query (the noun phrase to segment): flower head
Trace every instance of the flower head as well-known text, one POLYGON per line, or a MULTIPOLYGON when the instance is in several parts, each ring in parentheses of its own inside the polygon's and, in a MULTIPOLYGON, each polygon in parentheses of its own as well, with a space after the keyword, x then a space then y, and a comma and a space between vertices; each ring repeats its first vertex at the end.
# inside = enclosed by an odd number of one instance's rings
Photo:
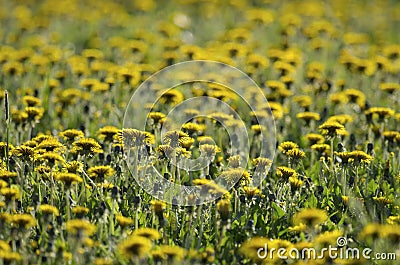
POLYGON ((83 182, 83 180, 79 175, 72 173, 59 173, 54 177, 58 180, 65 183, 68 186, 72 185, 70 184, 74 184, 78 183, 83 182))
POLYGON ((93 178, 97 178, 101 180, 105 178, 105 177, 109 177, 113 175, 115 172, 115 171, 112 167, 108 166, 96 166, 88 168, 88 172, 89 176, 93 178))
POLYGON ((299 119, 300 119, 304 120, 308 125, 310 121, 313 120, 319 121, 320 120, 320 116, 319 113, 311 112, 301 112, 303 113, 299 113, 295 116, 299 119))
POLYGON ((101 153, 103 152, 102 148, 98 142, 95 139, 91 138, 83 138, 73 142, 73 151, 76 152, 81 155, 86 156, 92 156, 96 153, 101 153))
POLYGON ((82 236, 83 235, 89 236, 95 233, 97 229, 95 225, 86 220, 80 219, 73 219, 66 222, 66 228, 68 232, 74 235, 82 236))
POLYGON ((39 212, 43 214, 50 215, 60 216, 59 215, 59 211, 57 207, 51 205, 45 204, 43 204, 39 206, 39 212))
POLYGON ((148 239, 143 237, 137 236, 131 236, 119 244, 118 245, 118 250, 123 256, 128 257, 144 257, 150 251, 151 247, 151 241, 148 239))
POLYGON ((230 210, 231 205, 230 200, 226 199, 223 199, 219 201, 216 206, 217 206, 217 211, 218 211, 220 215, 222 220, 226 222, 229 218, 230 210))
POLYGON ((80 138, 84 137, 84 133, 82 131, 74 129, 68 129, 64 131, 59 133, 59 134, 65 141, 72 142, 80 138))
POLYGON ((161 252, 166 256, 167 260, 179 261, 183 259, 184 258, 186 254, 186 250, 181 247, 178 246, 162 245, 160 247, 161 252))
POLYGON ((308 208, 302 210, 294 215, 293 220, 294 225, 304 224, 311 227, 324 222, 328 219, 328 215, 327 214, 324 210, 313 208, 308 208))
POLYGON ((15 214, 11 216, 10 223, 14 226, 21 228, 23 228, 22 227, 27 229, 32 227, 36 225, 36 220, 32 215, 28 214, 15 214))
POLYGON ((278 149, 284 154, 286 154, 289 150, 296 149, 299 147, 296 143, 289 141, 285 141, 287 142, 281 142, 283 143, 279 144, 278 149))
POLYGON ((327 121, 320 125, 319 128, 324 136, 325 135, 331 138, 333 138, 337 136, 338 135, 342 135, 346 133, 345 127, 343 125, 336 121, 327 121))
POLYGON ((99 129, 97 133, 100 139, 101 139, 105 142, 109 142, 113 141, 113 137, 118 134, 119 130, 117 127, 113 126, 106 126, 104 127, 99 129))
POLYGON ((285 166, 279 166, 278 168, 277 166, 276 172, 277 176, 284 179, 288 179, 290 177, 295 177, 297 176, 297 172, 293 169, 285 166))
POLYGON ((124 228, 125 227, 129 226, 129 225, 133 224, 134 220, 131 219, 131 218, 120 215, 119 214, 116 218, 117 222, 120 226, 124 228))
POLYGON ((365 111, 365 113, 368 117, 369 116, 377 115, 380 122, 382 121, 386 118, 394 115, 395 113, 395 111, 389 108, 383 107, 372 107, 365 111))
POLYGON ((137 236, 143 237, 152 240, 157 240, 161 238, 161 237, 160 233, 156 230, 151 228, 139 228, 135 230, 134 230, 132 234, 132 235, 137 236))

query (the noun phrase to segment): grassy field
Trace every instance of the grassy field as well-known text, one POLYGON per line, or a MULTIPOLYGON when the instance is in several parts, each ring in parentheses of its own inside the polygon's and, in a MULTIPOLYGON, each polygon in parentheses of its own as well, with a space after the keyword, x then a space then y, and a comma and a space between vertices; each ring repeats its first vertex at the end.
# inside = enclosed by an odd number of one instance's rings
MULTIPOLYGON (((0 0, 0 208, 0 264, 297 264, 400 264, 400 33, 400 2, 387 0, 381 1, 310 1, 238 0, 116 1, 106 0, 14 1, 0 0), (236 67, 256 83, 241 90, 255 103, 249 107, 230 87, 213 82, 189 82, 173 87, 162 87, 163 83, 149 86, 160 97, 150 105, 145 101, 132 102, 149 112, 145 128, 126 127, 123 119, 134 91, 153 74, 166 67, 190 60, 210 60, 236 67), (156 194, 163 194, 161 180, 181 185, 198 187, 203 197, 186 196, 184 205, 173 196, 164 202, 156 194), (249 140, 249 152, 243 157, 232 151, 240 147, 229 145, 232 136, 226 131, 244 128, 249 140), (220 111, 201 112, 202 107, 185 103, 198 96, 218 99, 220 111), (208 166, 195 171, 177 165, 186 158, 196 159, 204 156, 208 166), (185 120, 178 130, 162 131, 168 121, 177 122, 177 115, 168 115, 173 108, 185 120), (319 255, 302 257, 294 254, 312 249, 319 255), (153 178, 157 181, 148 187, 151 195, 140 185, 153 178), (259 119, 274 119, 274 126, 263 126, 259 119), (358 250, 361 257, 339 255, 358 250), (266 135, 273 135, 266 146, 261 147, 266 135), (336 257, 325 250, 336 247, 336 257), (216 196, 212 202, 204 203, 209 196, 216 196), (261 104, 265 98, 270 104, 261 104)), ((190 69, 175 78, 185 81, 197 77, 190 69)), ((213 81, 224 76, 224 72, 214 71, 207 76, 213 81)), ((133 112, 124 117, 135 121, 142 113, 133 112)))

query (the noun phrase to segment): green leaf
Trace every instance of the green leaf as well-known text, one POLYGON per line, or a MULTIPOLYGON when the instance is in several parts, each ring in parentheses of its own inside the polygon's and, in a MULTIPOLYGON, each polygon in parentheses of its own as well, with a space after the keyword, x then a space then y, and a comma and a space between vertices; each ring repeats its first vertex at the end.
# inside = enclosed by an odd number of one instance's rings
POLYGON ((309 204, 307 205, 311 208, 313 208, 317 207, 318 201, 314 194, 312 194, 309 199, 307 204, 309 204))
POLYGON ((368 193, 373 194, 375 194, 376 190, 379 188, 379 184, 376 183, 375 180, 371 179, 373 180, 369 180, 371 181, 369 182, 367 187, 368 193))
POLYGON ((286 214, 284 210, 279 206, 275 203, 273 201, 272 206, 275 211, 276 211, 278 219, 279 218, 280 218, 284 216, 286 214))

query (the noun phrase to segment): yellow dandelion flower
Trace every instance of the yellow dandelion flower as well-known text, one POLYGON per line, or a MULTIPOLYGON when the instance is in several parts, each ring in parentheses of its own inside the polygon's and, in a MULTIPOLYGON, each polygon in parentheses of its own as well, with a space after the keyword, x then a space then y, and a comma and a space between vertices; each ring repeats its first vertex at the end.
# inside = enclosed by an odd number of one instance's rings
POLYGON ((91 138, 83 138, 73 142, 73 151, 77 152, 79 154, 85 156, 91 156, 95 154, 96 153, 102 153, 103 151, 100 145, 95 139, 91 138))
POLYGON ((43 161, 47 161, 50 165, 54 165, 57 162, 63 163, 65 161, 63 157, 59 154, 55 152, 46 152, 43 154, 38 156, 38 160, 43 161))
POLYGON ((24 110, 24 111, 27 115, 27 117, 29 121, 33 121, 38 122, 42 117, 44 113, 44 108, 38 107, 26 107, 24 110))
POLYGON ((395 113, 395 111, 389 108, 383 107, 372 107, 365 111, 365 113, 368 117, 369 116, 377 115, 380 122, 381 121, 382 121, 386 118, 394 115, 395 113))
POLYGON ((93 263, 95 265, 112 265, 113 263, 113 261, 107 258, 96 258, 93 263))
POLYGON ((180 139, 179 137, 179 142, 180 146, 181 146, 186 149, 190 149, 190 148, 193 144, 195 140, 193 138, 189 137, 181 137, 180 139))
POLYGON ((138 236, 146 238, 152 240, 157 240, 161 238, 161 237, 160 233, 156 230, 151 228, 139 228, 135 230, 134 230, 132 234, 134 236, 138 236))
POLYGON ((72 142, 80 138, 84 137, 84 133, 80 130, 72 129, 68 129, 64 131, 59 133, 59 134, 65 141, 72 142))
POLYGON ((21 227, 28 229, 36 225, 36 220, 32 215, 28 214, 13 214, 15 215, 11 215, 11 219, 8 221, 14 226, 18 226, 16 227, 23 228, 21 227))
POLYGON ((261 259, 258 254, 260 249, 265 249, 266 245, 269 245, 271 242, 271 240, 267 238, 261 237, 255 237, 243 243, 241 247, 239 249, 239 253, 253 260, 261 260, 261 259))
POLYGON ((48 138, 50 139, 46 139, 40 142, 35 148, 38 150, 42 149, 43 150, 49 151, 62 150, 65 146, 61 143, 55 138, 48 138))
POLYGON ((51 215, 59 216, 59 211, 57 207, 47 204, 43 204, 38 207, 40 213, 44 214, 51 215))
POLYGON ((238 168, 240 167, 241 159, 240 155, 234 155, 236 156, 232 156, 228 158, 228 163, 229 167, 234 168, 238 168))
POLYGON ((264 131, 266 131, 266 127, 258 124, 253 125, 251 126, 251 130, 257 135, 264 131))
POLYGON ((99 129, 97 133, 97 134, 99 137, 101 139, 106 142, 111 142, 113 141, 113 137, 118 134, 119 130, 117 127, 113 126, 106 126, 104 127, 99 129))
POLYGON ((343 114, 339 115, 335 115, 328 118, 327 122, 337 122, 343 125, 347 124, 348 123, 353 121, 353 117, 350 115, 346 114, 343 114))
POLYGON ((349 99, 348 98, 343 92, 339 92, 341 93, 337 93, 331 94, 329 98, 331 102, 335 105, 343 104, 347 103, 349 99))
POLYGON ((330 151, 330 145, 326 144, 313 144, 311 147, 311 149, 316 151, 320 154, 324 154, 322 153, 328 154, 330 151))
POLYGON ((170 89, 170 90, 163 92, 165 93, 160 94, 159 102, 162 104, 169 104, 176 105, 180 103, 184 100, 184 96, 183 93, 178 90, 174 89, 170 89))
POLYGON ((343 135, 346 131, 343 125, 338 122, 334 121, 327 121, 320 125, 319 128, 324 136, 325 135, 329 137, 335 137, 338 135, 343 135))
POLYGON ((311 146, 315 144, 322 144, 325 140, 324 136, 320 135, 321 134, 310 133, 306 135, 305 136, 305 137, 309 143, 310 145, 311 146))
POLYGON ((20 190, 16 188, 10 187, 11 188, 5 187, 3 188, 1 188, 0 193, 2 195, 5 197, 6 201, 11 201, 11 200, 20 198, 21 196, 20 190))
POLYGON ((218 153, 220 152, 220 148, 217 146, 213 144, 201 144, 199 147, 200 150, 202 154, 203 154, 209 159, 213 159, 215 157, 216 153, 218 153))
POLYGON ((383 91, 387 92, 391 94, 395 91, 400 91, 400 84, 396 83, 381 83, 379 86, 379 88, 383 91))
POLYGON ((296 177, 289 177, 289 182, 291 186, 292 189, 295 190, 296 190, 303 186, 304 182, 304 181, 301 180, 296 177))
POLYGON ((220 175, 220 177, 224 179, 227 183, 231 183, 229 184, 235 183, 238 181, 244 182, 245 184, 249 184, 251 180, 251 178, 250 173, 246 170, 242 168, 229 168, 231 169, 224 170, 220 175))
POLYGON ((384 138, 390 142, 394 142, 395 141, 398 136, 399 138, 400 132, 396 131, 384 131, 383 134, 384 138))
POLYGON ((387 225, 382 225, 383 229, 382 230, 383 237, 389 239, 391 243, 396 244, 400 243, 400 225, 396 224, 389 225, 385 224, 387 225))
POLYGON ((72 161, 68 162, 63 165, 63 169, 67 172, 76 174, 82 171, 84 166, 83 162, 79 161, 72 161))
POLYGON ((12 264, 14 262, 18 262, 22 260, 22 258, 20 254, 16 252, 0 250, 0 259, 2 259, 3 260, 5 264, 12 264))
POLYGON ((272 160, 268 158, 260 157, 253 159, 253 164, 257 171, 260 172, 266 172, 272 164, 272 160))
POLYGON ((6 181, 2 180, 0 180, 0 189, 4 188, 8 186, 8 183, 6 181))
POLYGON ((285 166, 280 166, 276 168, 276 173, 279 178, 288 179, 290 178, 288 177, 295 177, 297 176, 297 172, 293 169, 285 166))
POLYGON ((262 195, 260 190, 257 188, 253 187, 249 187, 245 186, 244 188, 243 186, 243 190, 245 191, 247 197, 251 198, 255 196, 256 195, 262 195))
POLYGON ((58 180, 65 183, 67 186, 71 186, 70 185, 83 182, 83 180, 79 175, 72 173, 59 173, 54 177, 58 180))
POLYGON ((95 167, 90 167, 87 172, 88 172, 89 176, 93 178, 97 178, 101 180, 107 177, 108 177, 112 176, 115 172, 115 171, 112 167, 108 166, 93 166, 95 167))
POLYGON ((297 148, 294 148, 285 152, 285 155, 290 158, 295 160, 299 160, 303 159, 306 155, 305 152, 304 152, 297 148))
POLYGON ((72 207, 72 213, 77 214, 75 215, 80 216, 87 215, 89 212, 89 208, 81 206, 76 206, 72 207))
POLYGON ((10 245, 6 242, 2 240, 0 240, 0 251, 11 251, 11 249, 10 245))
POLYGON ((19 157, 23 160, 25 161, 29 161, 33 160, 35 153, 35 152, 34 148, 28 146, 22 145, 15 147, 12 151, 13 156, 14 154, 19 157))
POLYGON ((373 223, 369 223, 371 224, 367 224, 361 231, 358 236, 362 239, 373 238, 371 239, 381 238, 383 235, 383 225, 381 224, 373 223))
POLYGON ((118 250, 123 256, 128 257, 145 257, 149 252, 152 246, 150 240, 146 238, 138 236, 130 236, 129 238, 118 244, 117 248, 118 250))
POLYGON ((160 121, 161 120, 165 118, 167 116, 163 113, 159 112, 150 112, 148 116, 148 118, 150 118, 153 122, 153 124, 158 124, 160 121))
POLYGON ((0 169, 0 180, 5 180, 16 177, 18 174, 15 172, 11 172, 5 169, 1 168, 0 169))
POLYGON ((349 155, 351 159, 353 159, 355 163, 365 162, 366 163, 367 163, 374 159, 373 158, 371 155, 369 155, 363 151, 361 151, 355 150, 357 151, 352 151, 347 155, 349 155))
POLYGON ((86 220, 80 219, 73 219, 66 222, 66 228, 68 232, 74 235, 78 235, 79 236, 84 235, 89 236, 95 233, 97 229, 96 225, 93 224, 86 220))
POLYGON ((166 256, 167 260, 171 260, 178 261, 182 260, 185 256, 186 254, 186 250, 181 247, 178 246, 162 245, 160 247, 161 252, 166 256))
POLYGON ((166 204, 164 202, 156 200, 152 200, 154 201, 151 201, 152 209, 157 215, 161 215, 165 210, 166 208, 166 204))
MULTIPOLYGON (((0 158, 4 158, 6 154, 7 150, 7 143, 5 142, 0 142, 0 158)), ((11 154, 13 152, 11 151, 15 148, 14 147, 12 144, 8 143, 8 149, 11 154)))
POLYGON ((361 107, 364 107, 366 98, 365 94, 361 91, 357 89, 353 89, 351 88, 343 91, 344 95, 348 97, 349 102, 354 103, 355 103, 361 107))
POLYGON ((117 223, 123 228, 133 224, 134 220, 131 219, 131 218, 120 215, 119 215, 117 216, 116 217, 117 223))
POLYGON ((311 112, 301 112, 303 113, 299 113, 295 116, 299 119, 304 120, 308 125, 310 121, 314 120, 318 121, 320 120, 320 116, 319 113, 311 112))
POLYGON ((40 106, 42 103, 40 99, 36 97, 32 96, 31 96, 27 95, 29 96, 24 96, 22 99, 23 103, 29 107, 31 107, 40 106))
POLYGON ((144 146, 148 144, 154 143, 154 135, 148 132, 144 131, 137 130, 137 129, 126 128, 121 131, 120 131, 118 137, 119 135, 120 140, 125 146, 132 147, 132 146, 137 147, 144 146))
POLYGON ((328 218, 326 211, 320 209, 312 208, 306 208, 308 209, 304 209, 297 213, 293 216, 293 222, 295 225, 304 224, 310 227, 315 226, 315 225, 324 223, 328 218))
POLYGON ((374 199, 373 200, 380 204, 385 205, 392 204, 393 202, 394 201, 384 196, 376 196, 372 198, 374 199))
POLYGON ((304 224, 301 224, 291 227, 288 228, 288 231, 293 232, 304 232, 307 228, 308 227, 304 224))
POLYGON ((205 129, 205 125, 191 122, 189 122, 182 125, 182 130, 190 135, 195 133, 199 134, 203 133, 205 129))
POLYGON ((400 224, 400 215, 396 216, 389 216, 387 219, 387 223, 392 225, 395 224, 400 224))
POLYGON ((281 152, 285 154, 290 150, 294 149, 298 149, 299 146, 295 143, 290 141, 285 141, 287 142, 281 142, 283 143, 279 144, 278 148, 281 152))
POLYGON ((293 102, 297 103, 303 108, 307 108, 311 105, 312 101, 311 97, 309 96, 303 95, 299 95, 301 96, 294 96, 293 98, 293 102))
POLYGON ((321 246, 336 245, 337 241, 338 238, 343 236, 343 232, 338 230, 334 230, 332 231, 327 231, 323 233, 316 236, 314 240, 316 244, 321 246))

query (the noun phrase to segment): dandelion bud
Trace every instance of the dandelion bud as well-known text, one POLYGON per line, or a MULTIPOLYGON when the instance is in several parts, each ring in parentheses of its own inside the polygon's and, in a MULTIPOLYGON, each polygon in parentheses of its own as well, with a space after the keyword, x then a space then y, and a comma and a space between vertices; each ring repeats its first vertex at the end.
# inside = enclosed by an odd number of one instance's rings
POLYGON ((367 146, 367 154, 372 155, 374 154, 374 144, 372 143, 368 143, 367 146))
POLYGON ((230 201, 228 200, 220 200, 217 204, 217 209, 220 215, 223 222, 225 222, 229 219, 230 209, 230 201))
POLYGON ((5 119, 7 123, 9 119, 9 101, 8 96, 8 92, 6 89, 5 94, 5 119))
POLYGON ((163 214, 166 209, 166 204, 164 202, 155 200, 151 202, 152 208, 154 212, 159 218, 160 220, 163 216, 163 214))

